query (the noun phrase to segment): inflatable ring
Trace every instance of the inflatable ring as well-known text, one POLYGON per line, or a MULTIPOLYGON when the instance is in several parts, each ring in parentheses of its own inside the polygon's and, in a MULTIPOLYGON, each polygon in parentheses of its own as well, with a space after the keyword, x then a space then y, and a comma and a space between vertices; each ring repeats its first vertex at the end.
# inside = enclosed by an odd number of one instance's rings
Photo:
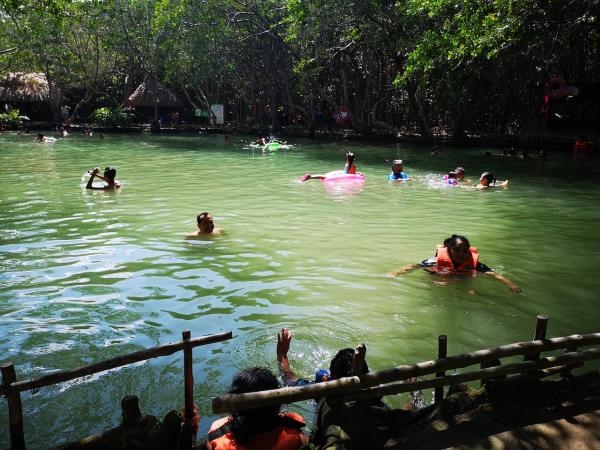
POLYGON ((352 174, 346 173, 342 170, 337 170, 325 174, 324 179, 324 183, 336 183, 341 184, 360 183, 364 183, 365 179, 364 174, 352 174))

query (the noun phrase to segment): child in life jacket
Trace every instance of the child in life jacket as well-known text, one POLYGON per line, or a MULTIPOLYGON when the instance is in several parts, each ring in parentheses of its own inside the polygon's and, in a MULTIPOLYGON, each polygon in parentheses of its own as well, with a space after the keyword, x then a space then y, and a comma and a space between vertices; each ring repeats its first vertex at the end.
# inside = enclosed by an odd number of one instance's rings
POLYGON ((521 288, 510 280, 479 261, 479 255, 477 249, 471 246, 467 238, 455 234, 445 240, 443 245, 438 247, 435 256, 424 260, 420 263, 408 265, 398 270, 390 272, 388 275, 393 277, 410 272, 418 268, 423 268, 434 274, 443 275, 475 276, 479 273, 483 273, 496 279, 506 285, 512 293, 518 293, 522 292, 521 288))

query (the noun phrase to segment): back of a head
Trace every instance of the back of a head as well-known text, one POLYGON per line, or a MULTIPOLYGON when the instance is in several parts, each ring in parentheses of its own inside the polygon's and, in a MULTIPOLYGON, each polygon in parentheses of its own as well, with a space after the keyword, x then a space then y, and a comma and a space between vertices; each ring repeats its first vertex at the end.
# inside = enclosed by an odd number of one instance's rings
MULTIPOLYGON (((338 352, 331 361, 330 366, 330 373, 332 378, 335 379, 352 376, 353 360, 355 351, 351 348, 346 348, 339 351, 338 352)), ((369 370, 367 364, 365 360, 363 368, 363 373, 367 373, 369 370)))
MULTIPOLYGON (((271 406, 240 411, 232 414, 231 430, 237 442, 242 443, 251 438, 252 436, 264 433, 280 425, 279 418, 280 405, 271 406)), ((254 367, 245 369, 236 375, 233 380, 229 392, 231 394, 236 394, 254 392, 279 388, 280 384, 275 375, 268 369, 264 367, 254 367)))
POLYGON ((351 152, 348 152, 346 155, 348 163, 353 163, 355 159, 355 155, 351 152))
POLYGON ((104 171, 104 177, 110 179, 110 180, 114 180, 116 177, 116 169, 113 167, 106 167, 104 171))

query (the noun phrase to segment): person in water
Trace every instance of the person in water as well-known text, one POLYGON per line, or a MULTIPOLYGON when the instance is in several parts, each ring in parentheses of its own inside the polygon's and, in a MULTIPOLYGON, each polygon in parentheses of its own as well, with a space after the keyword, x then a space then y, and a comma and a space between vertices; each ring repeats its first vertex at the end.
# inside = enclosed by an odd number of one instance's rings
POLYGON ((99 175, 100 169, 101 168, 97 167, 88 173, 91 175, 87 183, 86 189, 109 190, 121 188, 120 182, 116 178, 116 169, 113 167, 106 167, 103 175, 99 175), (94 186, 93 182, 96 177, 104 181, 107 185, 98 186, 94 186))
POLYGON ((186 236, 186 239, 200 239, 207 236, 211 236, 218 235, 222 234, 223 230, 219 228, 215 228, 213 217, 209 212, 203 212, 197 215, 197 220, 198 230, 191 233, 186 236))
MULTIPOLYGON (((283 381, 286 386, 301 386, 313 383, 309 380, 304 378, 298 378, 292 370, 288 357, 289 348, 292 338, 292 331, 284 327, 278 334, 278 337, 276 351, 277 360, 283 381)), ((330 380, 331 376, 329 370, 325 369, 320 369, 316 371, 315 376, 314 383, 322 382, 330 380)))
MULTIPOLYGON (((491 188, 496 186, 497 181, 493 173, 489 172, 485 172, 481 174, 479 182, 475 187, 478 189, 486 189, 491 188)), ((509 184, 509 180, 504 180, 497 185, 504 187, 509 184)))
POLYGON ((418 268, 422 268, 434 274, 447 275, 474 276, 478 273, 483 273, 496 279, 504 284, 514 293, 518 293, 522 292, 520 287, 510 280, 479 261, 479 255, 476 248, 471 246, 467 238, 455 234, 445 240, 442 246, 438 246, 435 256, 424 260, 420 263, 408 265, 398 270, 390 272, 389 275, 393 277, 410 272, 418 268))
MULTIPOLYGON (((346 152, 346 162, 343 170, 345 174, 360 174, 360 172, 357 172, 355 162, 355 155, 351 152, 346 152)), ((318 175, 304 174, 299 180, 303 182, 310 179, 319 179, 321 180, 325 179, 325 175, 318 175)))
MULTIPOLYGON (((216 420, 210 427, 207 440, 200 448, 207 450, 214 450, 230 448, 249 449, 278 449, 297 450, 308 443, 308 437, 301 429, 307 424, 301 415, 289 412, 281 412, 281 405, 275 405, 234 412, 230 416, 216 420)), ((245 369, 236 375, 233 379, 229 394, 237 394, 276 389, 281 387, 276 377, 269 369, 262 367, 253 367, 245 369)))
POLYGON ((403 171, 403 160, 399 159, 395 159, 392 163, 391 167, 392 171, 388 176, 388 180, 393 181, 399 180, 402 181, 406 181, 411 180, 410 176, 403 171))

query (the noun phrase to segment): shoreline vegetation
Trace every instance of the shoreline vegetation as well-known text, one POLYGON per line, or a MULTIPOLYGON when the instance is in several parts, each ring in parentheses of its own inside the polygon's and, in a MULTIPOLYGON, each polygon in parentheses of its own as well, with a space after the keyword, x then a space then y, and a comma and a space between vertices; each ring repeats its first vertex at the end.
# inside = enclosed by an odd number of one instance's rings
MULTIPOLYGON (((557 151, 572 151, 574 142, 582 134, 573 132, 558 132, 506 134, 482 133, 467 134, 460 138, 455 138, 449 133, 442 131, 434 135, 433 139, 425 138, 417 132, 372 132, 366 133, 349 128, 331 129, 311 129, 299 127, 283 127, 275 131, 253 127, 232 125, 210 126, 202 124, 192 124, 164 125, 157 129, 149 123, 144 123, 107 127, 84 123, 68 125, 64 128, 71 133, 83 133, 87 130, 92 130, 95 135, 115 133, 149 133, 158 135, 201 134, 264 136, 273 135, 283 139, 302 138, 329 140, 344 140, 375 143, 399 143, 403 142, 432 147, 443 145, 449 147, 457 146, 466 147, 480 146, 494 148, 506 148, 525 149, 535 152, 552 150, 557 151)), ((18 126, 6 127, 1 131, 33 132, 43 131, 60 133, 61 126, 48 122, 32 122, 18 126)), ((600 151, 600 136, 582 135, 590 143, 592 152, 600 151)))

